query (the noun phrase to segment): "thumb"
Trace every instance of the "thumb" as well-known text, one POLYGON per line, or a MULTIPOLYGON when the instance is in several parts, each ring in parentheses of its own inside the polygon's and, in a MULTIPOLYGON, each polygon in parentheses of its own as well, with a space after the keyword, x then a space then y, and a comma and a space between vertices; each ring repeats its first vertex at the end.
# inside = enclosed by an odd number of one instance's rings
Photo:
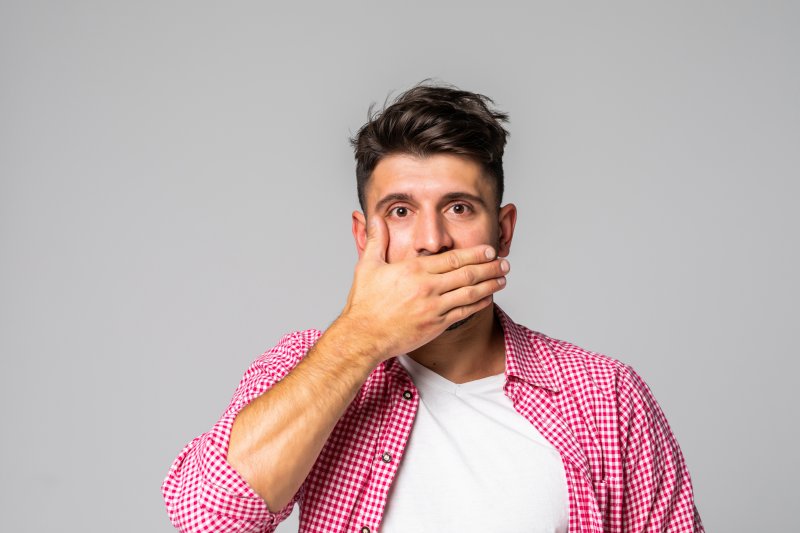
POLYGON ((367 231, 367 240, 364 252, 365 256, 377 260, 384 262, 386 261, 386 251, 388 244, 388 229, 383 219, 380 216, 374 215, 368 220, 367 231))

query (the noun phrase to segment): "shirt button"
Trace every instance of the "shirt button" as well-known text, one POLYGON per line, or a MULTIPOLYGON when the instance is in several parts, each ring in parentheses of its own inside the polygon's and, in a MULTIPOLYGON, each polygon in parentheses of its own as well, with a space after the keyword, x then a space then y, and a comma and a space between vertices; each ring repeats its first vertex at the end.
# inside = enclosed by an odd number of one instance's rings
POLYGON ((382 460, 386 463, 387 463, 391 462, 392 458, 391 454, 387 453, 389 452, 384 452, 382 455, 382 460))
POLYGON ((362 532, 360 533, 370 533, 370 529, 366 526, 363 526, 360 531, 362 532))
POLYGON ((413 396, 413 395, 410 390, 405 390, 403 393, 403 398, 407 400, 411 399, 413 396))

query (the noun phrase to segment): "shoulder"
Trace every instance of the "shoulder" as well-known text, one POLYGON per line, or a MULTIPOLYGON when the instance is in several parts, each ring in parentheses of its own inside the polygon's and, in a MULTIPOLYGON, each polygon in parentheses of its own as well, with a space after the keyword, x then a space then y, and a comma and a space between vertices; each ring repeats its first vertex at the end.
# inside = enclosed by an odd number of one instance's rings
POLYGON ((537 356, 541 359, 549 362, 554 381, 559 389, 558 400, 563 410, 581 412, 581 419, 595 419, 597 430, 613 430, 621 450, 625 453, 646 441, 670 450, 675 447, 671 444, 674 438, 665 416, 647 383, 631 366, 607 355, 586 349, 569 342, 524 328, 537 356), (607 420, 616 420, 616 424, 606 424, 607 420))
POLYGON ((537 354, 551 361, 551 366, 560 389, 570 392, 579 392, 583 395, 588 394, 599 394, 611 399, 633 395, 641 397, 649 390, 642 379, 631 366, 611 356, 585 348, 568 341, 549 336, 543 333, 519 326, 525 333, 537 354))
POLYGON ((649 386, 633 367, 613 357, 586 349, 564 340, 554 338, 526 328, 532 343, 545 347, 542 351, 546 352, 553 362, 552 367, 561 391, 574 402, 585 407, 592 406, 603 411, 607 408, 612 410, 624 430, 633 431, 636 427, 643 428, 657 426, 659 432, 670 433, 667 421, 649 386))

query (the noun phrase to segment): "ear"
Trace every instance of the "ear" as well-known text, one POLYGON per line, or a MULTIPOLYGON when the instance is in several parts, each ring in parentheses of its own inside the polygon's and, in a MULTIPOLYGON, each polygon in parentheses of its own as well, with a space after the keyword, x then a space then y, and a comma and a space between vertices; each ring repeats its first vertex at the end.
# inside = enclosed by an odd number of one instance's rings
POLYGON ((511 244, 513 237, 517 216, 517 210, 515 204, 508 204, 500 208, 498 216, 499 230, 499 248, 497 252, 499 257, 506 257, 510 254, 511 244))
POLYGON ((362 256, 367 242, 367 228, 365 215, 358 211, 354 211, 352 214, 352 231, 357 249, 359 260, 362 256))

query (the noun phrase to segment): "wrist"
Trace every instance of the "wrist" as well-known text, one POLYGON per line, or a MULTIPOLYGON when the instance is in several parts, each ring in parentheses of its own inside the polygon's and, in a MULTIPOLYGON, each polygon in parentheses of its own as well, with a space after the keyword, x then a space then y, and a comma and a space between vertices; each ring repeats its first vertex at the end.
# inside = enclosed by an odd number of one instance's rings
POLYGON ((385 336, 376 335, 374 330, 370 326, 369 321, 344 311, 325 332, 342 348, 358 362, 365 361, 370 361, 373 368, 393 355, 387 345, 385 336))

